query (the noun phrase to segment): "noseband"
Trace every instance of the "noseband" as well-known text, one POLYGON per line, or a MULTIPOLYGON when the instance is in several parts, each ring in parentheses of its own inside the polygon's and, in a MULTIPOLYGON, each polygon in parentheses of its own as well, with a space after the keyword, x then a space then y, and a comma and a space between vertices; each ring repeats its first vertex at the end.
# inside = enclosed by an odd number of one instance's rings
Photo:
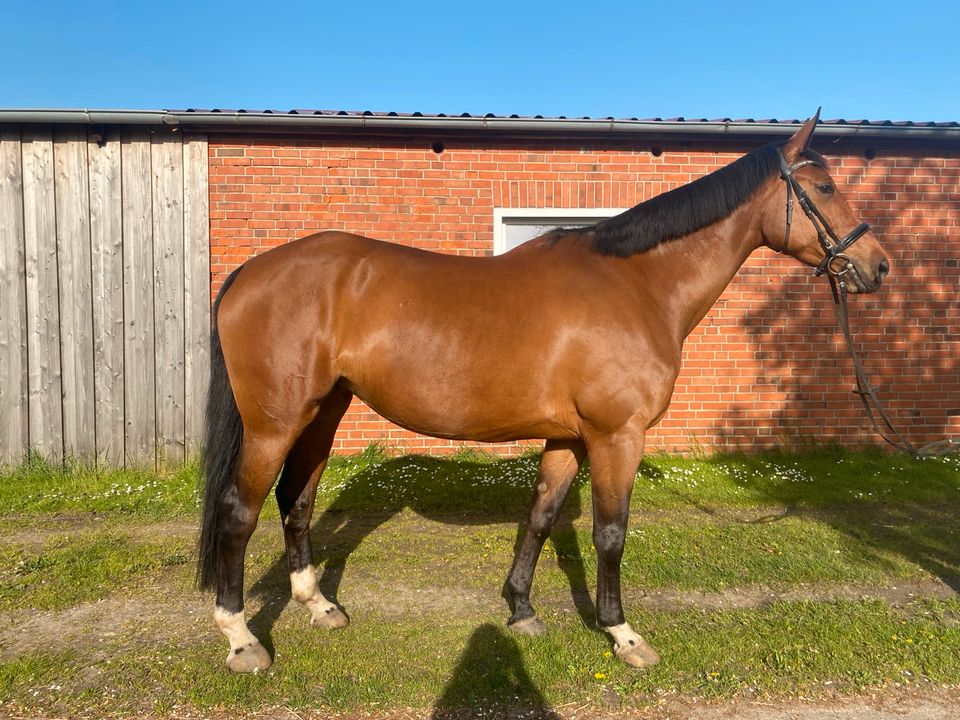
POLYGON ((802 187, 794 174, 797 170, 808 165, 820 165, 813 159, 801 159, 791 165, 787 163, 782 151, 778 149, 781 175, 786 185, 786 229, 784 243, 781 252, 786 252, 789 244, 793 213, 793 197, 795 193, 804 212, 813 224, 818 234, 818 239, 825 253, 824 258, 815 271, 815 275, 819 276, 827 272, 833 276, 840 277, 853 267, 852 261, 843 253, 870 229, 870 225, 862 222, 843 238, 839 238, 827 220, 810 197, 802 187), (843 261, 838 269, 833 263, 837 260, 843 261))

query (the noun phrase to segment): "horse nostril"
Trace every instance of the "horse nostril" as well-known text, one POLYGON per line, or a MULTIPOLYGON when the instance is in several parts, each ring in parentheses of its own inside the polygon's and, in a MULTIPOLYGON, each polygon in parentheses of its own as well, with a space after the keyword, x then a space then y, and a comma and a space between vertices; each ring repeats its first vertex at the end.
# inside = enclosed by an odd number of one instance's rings
POLYGON ((889 272, 889 261, 885 258, 879 263, 877 273, 877 278, 878 282, 882 282, 882 281, 886 276, 889 272))

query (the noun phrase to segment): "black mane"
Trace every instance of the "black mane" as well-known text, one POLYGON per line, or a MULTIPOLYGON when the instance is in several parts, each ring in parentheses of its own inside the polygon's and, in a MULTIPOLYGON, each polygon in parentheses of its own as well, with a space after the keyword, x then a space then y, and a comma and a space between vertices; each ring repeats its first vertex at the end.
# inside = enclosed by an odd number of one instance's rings
POLYGON ((644 202, 621 214, 603 221, 589 229, 594 233, 592 249, 604 255, 625 257, 648 250, 666 241, 682 237, 728 216, 748 199, 758 186, 779 170, 779 144, 772 144, 757 149, 715 172, 644 202))

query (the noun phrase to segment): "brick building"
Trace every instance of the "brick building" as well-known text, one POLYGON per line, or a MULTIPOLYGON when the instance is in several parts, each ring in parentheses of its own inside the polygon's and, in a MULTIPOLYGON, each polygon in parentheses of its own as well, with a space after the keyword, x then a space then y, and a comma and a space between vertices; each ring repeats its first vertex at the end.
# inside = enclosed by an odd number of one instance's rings
MULTIPOLYGON (((285 113, 185 111, 155 114, 150 132, 202 133, 208 142, 210 291, 215 294, 226 275, 246 259, 292 239, 324 229, 340 229, 439 252, 479 255, 501 252, 553 225, 589 224, 708 173, 761 144, 787 137, 800 121, 631 120, 408 115, 304 111, 285 113)), ((818 129, 813 146, 831 162, 831 172, 861 218, 872 225, 891 258, 893 272, 880 294, 852 299, 852 322, 869 372, 897 424, 919 442, 960 430, 960 124, 826 121, 818 129)), ((648 438, 648 447, 670 449, 717 446, 755 448, 786 442, 870 443, 877 439, 864 429, 863 411, 851 391, 853 379, 825 283, 805 268, 764 248, 754 254, 686 344, 684 364, 669 413, 648 438)), ((397 429, 356 402, 342 422, 335 449, 350 452, 377 441, 409 450, 444 449, 452 444, 397 429)), ((132 117, 87 117, 88 133, 130 121, 132 117)))

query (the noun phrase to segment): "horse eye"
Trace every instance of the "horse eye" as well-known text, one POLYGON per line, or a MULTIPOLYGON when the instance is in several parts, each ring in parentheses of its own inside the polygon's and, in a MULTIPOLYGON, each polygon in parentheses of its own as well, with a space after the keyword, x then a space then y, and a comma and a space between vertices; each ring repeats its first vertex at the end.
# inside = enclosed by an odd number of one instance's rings
POLYGON ((828 183, 817 186, 817 191, 825 195, 829 195, 834 193, 834 185, 828 183))

